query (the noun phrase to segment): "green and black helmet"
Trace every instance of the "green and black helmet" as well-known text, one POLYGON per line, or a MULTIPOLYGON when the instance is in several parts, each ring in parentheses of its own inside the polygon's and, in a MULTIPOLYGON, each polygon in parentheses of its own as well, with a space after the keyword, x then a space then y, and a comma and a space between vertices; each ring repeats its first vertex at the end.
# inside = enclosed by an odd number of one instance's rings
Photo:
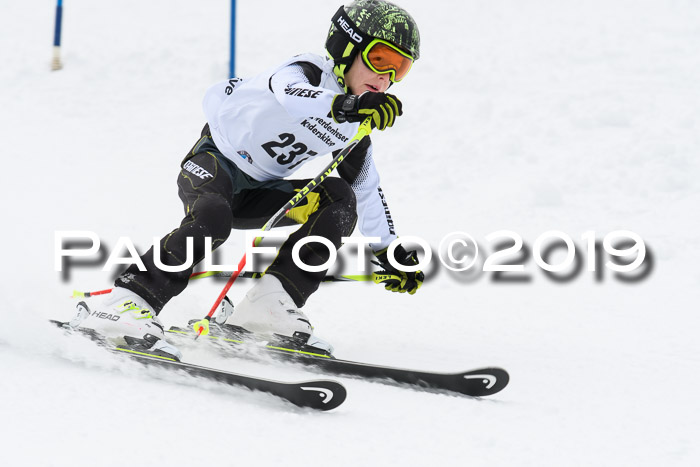
POLYGON ((365 64, 376 73, 391 73, 391 82, 400 81, 408 71, 412 62, 420 57, 420 37, 418 27, 409 13, 395 4, 381 0, 356 0, 345 7, 340 7, 333 18, 326 42, 326 49, 329 55, 334 61, 334 71, 341 86, 345 87, 345 75, 358 53, 362 53, 365 64), (390 49, 395 49, 398 54, 392 54, 390 49))

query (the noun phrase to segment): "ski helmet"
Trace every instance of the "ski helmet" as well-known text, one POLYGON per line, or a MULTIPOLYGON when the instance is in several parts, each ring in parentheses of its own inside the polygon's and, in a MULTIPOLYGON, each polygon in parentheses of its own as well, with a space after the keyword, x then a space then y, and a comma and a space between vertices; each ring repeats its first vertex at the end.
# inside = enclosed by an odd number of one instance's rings
POLYGON ((395 4, 382 0, 355 0, 346 7, 341 6, 333 18, 326 42, 326 49, 329 55, 334 61, 334 72, 338 78, 339 84, 347 90, 344 77, 357 55, 375 38, 384 40, 393 44, 406 52, 416 61, 420 55, 420 38, 418 28, 415 22, 408 12, 395 4))

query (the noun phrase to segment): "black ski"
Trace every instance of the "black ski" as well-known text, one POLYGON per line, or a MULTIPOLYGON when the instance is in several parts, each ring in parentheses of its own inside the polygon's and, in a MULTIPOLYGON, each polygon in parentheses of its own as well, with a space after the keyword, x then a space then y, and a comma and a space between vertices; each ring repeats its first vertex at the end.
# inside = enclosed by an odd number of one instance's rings
MULTIPOLYGON (((334 381, 318 380, 299 382, 283 382, 254 377, 182 362, 164 353, 152 353, 136 347, 127 345, 112 346, 107 339, 95 330, 88 328, 80 327, 75 330, 85 335, 109 351, 129 356, 145 365, 181 371, 193 376, 200 377, 230 385, 244 387, 251 390, 265 392, 281 398, 301 407, 306 407, 326 411, 336 408, 342 404, 347 396, 346 389, 341 384, 334 381)), ((66 328, 67 323, 52 320, 51 322, 59 327, 66 328)))
MULTIPOLYGON (((413 388, 420 389, 446 391, 476 397, 493 395, 505 388, 509 381, 509 375, 503 368, 489 367, 454 373, 442 373, 384 366, 338 359, 316 348, 303 345, 296 345, 292 339, 281 339, 277 341, 256 341, 254 335, 239 327, 230 325, 212 325, 208 338, 227 344, 226 348, 233 350, 238 348, 245 349, 247 345, 264 350, 272 356, 281 357, 288 361, 300 363, 319 370, 325 374, 359 377, 391 384, 408 385, 413 388)), ((173 335, 194 336, 195 332, 191 329, 172 327, 167 331, 173 335)))

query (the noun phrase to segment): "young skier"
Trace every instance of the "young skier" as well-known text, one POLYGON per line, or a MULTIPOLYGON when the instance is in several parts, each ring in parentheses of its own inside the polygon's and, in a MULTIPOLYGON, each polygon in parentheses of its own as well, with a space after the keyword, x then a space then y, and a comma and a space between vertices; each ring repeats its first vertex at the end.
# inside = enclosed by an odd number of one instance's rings
MULTIPOLYGON (((399 98, 385 91, 404 78, 419 55, 419 33, 413 18, 401 8, 383 0, 357 0, 336 12, 325 43, 329 58, 311 54, 298 55, 273 69, 249 79, 231 79, 211 87, 205 95, 203 106, 207 122, 200 138, 182 162, 178 182, 179 192, 186 214, 179 227, 164 237, 155 248, 163 264, 173 266, 183 265, 187 258, 187 238, 193 238, 193 266, 181 272, 166 272, 154 265, 153 248, 141 257, 146 272, 133 265, 117 278, 113 292, 103 302, 104 311, 124 317, 121 324, 129 326, 128 334, 140 337, 147 332, 160 338, 152 348, 180 356, 177 348, 163 339, 164 333, 157 316, 170 299, 185 290, 193 267, 205 257, 205 238, 210 237, 214 249, 226 241, 232 229, 259 228, 309 181, 286 178, 307 161, 342 149, 357 132, 361 122, 369 116, 376 130, 390 129, 403 111, 399 98)), ((379 182, 370 137, 365 137, 338 168, 339 177, 328 178, 287 214, 281 225, 302 224, 281 246, 278 256, 230 314, 231 308, 222 310, 227 321, 253 332, 308 340, 306 344, 331 348, 314 336, 310 322, 301 309, 327 272, 305 272, 292 261, 292 250, 296 242, 307 236, 323 236, 339 249, 342 237, 351 235, 357 222, 364 237, 379 237, 379 241, 370 245, 386 274, 385 289, 413 294, 422 284, 423 272, 399 272, 387 259, 387 246, 397 238, 379 182)), ((321 265, 330 257, 326 246, 311 242, 300 249, 300 260, 309 265, 321 265)), ((397 247, 394 256, 399 264, 416 265, 416 252, 397 247)))

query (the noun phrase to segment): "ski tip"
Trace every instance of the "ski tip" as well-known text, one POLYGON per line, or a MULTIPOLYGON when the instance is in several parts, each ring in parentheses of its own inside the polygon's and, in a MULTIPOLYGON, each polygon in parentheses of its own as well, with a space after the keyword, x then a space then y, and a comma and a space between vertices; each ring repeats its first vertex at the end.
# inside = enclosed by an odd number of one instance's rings
POLYGON ((332 410, 338 407, 346 400, 347 394, 346 388, 340 383, 333 381, 309 381, 307 382, 297 383, 298 393, 297 397, 289 400, 300 407, 306 407, 324 411, 332 410))
POLYGON ((460 387, 459 392, 475 397, 488 396, 499 392, 509 384, 510 377, 507 371, 501 368, 495 367, 490 367, 470 371, 459 374, 460 387))

